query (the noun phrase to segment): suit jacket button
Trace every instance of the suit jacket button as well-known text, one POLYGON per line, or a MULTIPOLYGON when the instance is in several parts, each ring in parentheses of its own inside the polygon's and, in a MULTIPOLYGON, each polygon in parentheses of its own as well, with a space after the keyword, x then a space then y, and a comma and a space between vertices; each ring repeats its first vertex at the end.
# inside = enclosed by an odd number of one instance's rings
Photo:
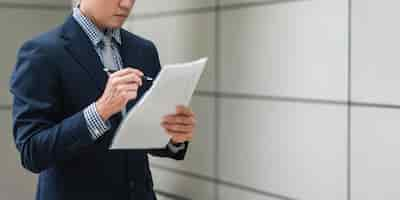
POLYGON ((135 185, 135 182, 133 180, 129 182, 129 187, 132 189, 134 189, 135 185))

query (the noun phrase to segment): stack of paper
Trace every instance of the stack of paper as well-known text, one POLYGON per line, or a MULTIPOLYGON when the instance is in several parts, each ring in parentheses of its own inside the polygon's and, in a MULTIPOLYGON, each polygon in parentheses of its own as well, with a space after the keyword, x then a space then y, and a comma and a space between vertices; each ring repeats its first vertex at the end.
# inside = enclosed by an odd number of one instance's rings
POLYGON ((183 105, 188 106, 194 91, 207 62, 207 58, 203 58, 193 62, 180 64, 168 65, 164 66, 157 77, 154 81, 152 86, 126 116, 118 129, 110 149, 137 149, 160 148, 165 146, 169 142, 169 137, 161 126, 162 116, 176 113, 176 105, 183 105))

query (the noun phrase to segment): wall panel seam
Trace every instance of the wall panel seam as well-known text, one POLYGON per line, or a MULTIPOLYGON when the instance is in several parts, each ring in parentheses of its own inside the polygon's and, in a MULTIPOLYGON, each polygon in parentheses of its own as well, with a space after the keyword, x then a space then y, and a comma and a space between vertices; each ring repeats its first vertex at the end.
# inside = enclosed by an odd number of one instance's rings
POLYGON ((168 167, 161 165, 152 163, 151 166, 154 168, 165 171, 188 177, 195 179, 201 180, 207 182, 216 184, 221 185, 250 193, 256 194, 262 196, 270 197, 275 198, 281 200, 296 200, 296 198, 290 197, 283 195, 267 191, 262 190, 244 185, 231 182, 217 178, 210 177, 205 175, 202 175, 195 173, 168 167))
POLYGON ((71 10, 72 6, 64 5, 47 4, 43 3, 38 4, 26 3, 20 3, 4 2, 0 2, 0 8, 14 9, 33 10, 53 11, 64 11, 71 10))
MULTIPOLYGON (((168 11, 154 12, 134 14, 129 17, 127 21, 142 20, 167 17, 182 16, 187 15, 207 13, 216 12, 222 12, 226 11, 244 9, 244 8, 259 7, 280 4, 284 4, 296 2, 307 1, 313 1, 311 0, 265 0, 267 1, 253 2, 242 3, 223 5, 219 5, 219 3, 214 6, 203 7, 197 8, 190 8, 175 10, 168 11)), ((135 12, 133 9, 133 13, 135 12)))

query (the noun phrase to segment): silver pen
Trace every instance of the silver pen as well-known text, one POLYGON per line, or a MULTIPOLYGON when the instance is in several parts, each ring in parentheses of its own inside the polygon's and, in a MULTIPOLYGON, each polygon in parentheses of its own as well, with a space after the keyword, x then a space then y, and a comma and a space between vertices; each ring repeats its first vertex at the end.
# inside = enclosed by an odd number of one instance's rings
MULTIPOLYGON (((142 80, 148 81, 152 81, 155 80, 151 77, 144 75, 140 77, 142 78, 142 80)), ((111 74, 118 71, 119 70, 114 70, 106 68, 103 69, 103 70, 108 73, 111 74)))

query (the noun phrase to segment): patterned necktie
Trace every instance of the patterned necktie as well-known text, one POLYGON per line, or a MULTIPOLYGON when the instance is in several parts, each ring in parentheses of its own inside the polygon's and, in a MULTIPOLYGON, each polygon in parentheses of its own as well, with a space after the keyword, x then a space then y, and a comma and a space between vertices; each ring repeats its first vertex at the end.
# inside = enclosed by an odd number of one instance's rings
MULTIPOLYGON (((104 45, 102 50, 103 64, 106 68, 112 71, 115 71, 120 70, 116 60, 114 56, 113 57, 112 39, 111 32, 107 31, 106 35, 103 38, 103 45, 104 45)), ((126 110, 125 106, 122 110, 122 116, 125 117, 126 115, 126 110)))

